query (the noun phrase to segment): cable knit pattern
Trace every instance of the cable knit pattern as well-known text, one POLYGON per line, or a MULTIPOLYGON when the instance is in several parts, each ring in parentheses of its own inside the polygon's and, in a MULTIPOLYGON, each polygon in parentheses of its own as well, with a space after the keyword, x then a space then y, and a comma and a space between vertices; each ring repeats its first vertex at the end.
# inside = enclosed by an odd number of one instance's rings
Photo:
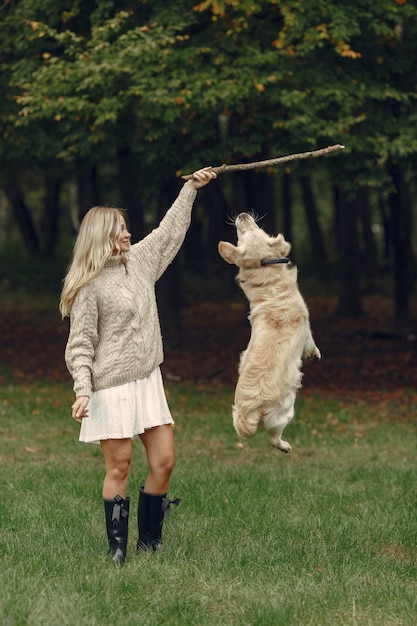
POLYGON ((74 380, 74 389, 76 396, 91 396, 91 392, 127 383, 149 375, 163 360, 163 346, 155 293, 155 284, 179 251, 190 223, 192 206, 197 193, 191 183, 187 182, 157 228, 141 241, 131 247, 127 263, 123 263, 120 255, 111 258, 106 264, 101 274, 79 290, 72 309, 70 319, 70 332, 65 353, 66 364, 74 380))

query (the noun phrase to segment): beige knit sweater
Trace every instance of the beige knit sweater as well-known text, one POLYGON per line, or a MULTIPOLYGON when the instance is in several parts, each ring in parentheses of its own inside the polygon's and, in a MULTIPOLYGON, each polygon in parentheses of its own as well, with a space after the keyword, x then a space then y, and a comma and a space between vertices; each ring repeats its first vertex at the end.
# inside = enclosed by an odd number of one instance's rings
POLYGON ((100 275, 80 289, 75 299, 70 318, 70 331, 65 353, 66 364, 74 380, 74 389, 76 396, 90 396, 92 391, 120 385, 149 375, 163 360, 163 348, 155 292, 155 284, 172 261, 181 246, 190 223, 192 206, 197 193, 191 182, 187 182, 157 228, 137 244, 131 246, 127 263, 123 264, 120 255, 112 257, 107 263, 100 275))

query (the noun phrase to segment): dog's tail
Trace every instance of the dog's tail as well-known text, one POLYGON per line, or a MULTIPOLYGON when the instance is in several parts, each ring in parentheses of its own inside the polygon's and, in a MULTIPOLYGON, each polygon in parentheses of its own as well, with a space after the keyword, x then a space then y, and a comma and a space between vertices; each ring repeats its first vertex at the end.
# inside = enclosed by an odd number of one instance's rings
POLYGON ((233 407, 233 425, 239 437, 243 438, 247 438, 252 437, 256 433, 258 426, 259 422, 259 418, 253 415, 249 416, 245 416, 239 408, 235 404, 233 407))

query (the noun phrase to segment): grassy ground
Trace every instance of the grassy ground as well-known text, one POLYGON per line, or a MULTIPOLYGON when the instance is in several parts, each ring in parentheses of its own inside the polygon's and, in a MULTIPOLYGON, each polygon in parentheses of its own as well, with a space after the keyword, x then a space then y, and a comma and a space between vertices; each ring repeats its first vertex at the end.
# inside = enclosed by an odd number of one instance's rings
POLYGON ((68 417, 72 396, 70 385, 38 383, 28 387, 8 383, 0 389, 0 483, 1 487, 0 532, 0 623, 4 626, 32 625, 104 626, 118 623, 128 626, 178 625, 301 626, 400 626, 417 624, 417 495, 416 440, 417 411, 414 393, 404 393, 396 398, 350 403, 304 392, 298 400, 296 419, 285 431, 294 451, 286 456, 269 447, 266 434, 260 431, 253 440, 240 442, 234 434, 230 419, 231 389, 168 384, 167 389, 176 424, 177 460, 169 495, 183 499, 164 527, 165 550, 159 554, 135 554, 137 492, 147 472, 141 443, 137 442, 130 484, 133 511, 127 563, 121 569, 108 563, 101 495, 103 466, 99 447, 77 443, 78 426, 68 417))

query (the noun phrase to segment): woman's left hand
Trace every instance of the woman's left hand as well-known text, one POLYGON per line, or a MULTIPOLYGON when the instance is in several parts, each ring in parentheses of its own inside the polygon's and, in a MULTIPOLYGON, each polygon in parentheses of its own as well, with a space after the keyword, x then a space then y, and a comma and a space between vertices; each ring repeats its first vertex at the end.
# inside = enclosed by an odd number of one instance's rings
POLYGON ((196 171, 192 174, 191 181, 194 189, 198 189, 208 184, 212 180, 217 178, 216 172, 212 171, 212 167, 208 166, 196 171))

